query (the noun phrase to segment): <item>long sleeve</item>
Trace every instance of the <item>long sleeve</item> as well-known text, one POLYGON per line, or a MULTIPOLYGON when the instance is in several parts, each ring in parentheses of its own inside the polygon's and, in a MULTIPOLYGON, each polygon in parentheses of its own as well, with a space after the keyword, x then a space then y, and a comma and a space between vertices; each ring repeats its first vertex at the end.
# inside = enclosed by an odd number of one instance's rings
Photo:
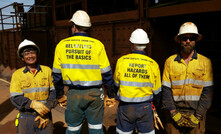
POLYGON ((55 54, 54 58, 53 67, 52 74, 53 78, 53 82, 56 92, 56 96, 58 97, 63 95, 64 93, 64 89, 63 91, 64 87, 63 80, 61 72, 61 62, 60 58, 61 56, 59 52, 59 44, 58 44, 55 50, 55 54))
POLYGON ((158 65, 155 65, 158 67, 154 68, 154 78, 155 82, 153 83, 155 83, 153 89, 153 94, 154 98, 153 96, 153 102, 155 106, 158 106, 160 103, 162 93, 161 92, 162 88, 161 90, 161 81, 160 70, 158 65))
POLYGON ((114 98, 115 94, 114 96, 114 82, 112 72, 111 70, 102 74, 102 79, 105 89, 107 90, 107 94, 109 98, 114 98))
POLYGON ((19 95, 17 96, 11 96, 10 99, 13 105, 20 111, 27 111, 31 109, 30 106, 31 102, 32 102, 29 98, 22 96, 24 95, 19 95))
POLYGON ((211 87, 207 87, 203 88, 203 90, 200 98, 198 107, 196 111, 196 113, 201 114, 199 115, 205 116, 206 113, 210 106, 211 106, 212 102, 213 90, 213 86, 209 86, 211 87))
POLYGON ((56 92, 56 96, 58 97, 63 95, 64 93, 64 89, 63 91, 64 87, 63 81, 62 77, 62 74, 60 73, 54 73, 53 71, 52 75, 53 77, 53 81, 56 92))
POLYGON ((17 109, 21 111, 25 111, 30 109, 31 100, 29 98, 25 97, 24 96, 24 95, 20 87, 21 87, 20 84, 20 78, 19 80, 20 75, 16 74, 18 73, 16 71, 12 76, 10 87, 10 99, 12 103, 17 109))
POLYGON ((103 45, 101 46, 103 46, 101 50, 99 55, 100 57, 100 63, 99 65, 101 70, 102 80, 104 86, 107 92, 107 94, 109 98, 113 98, 114 96, 114 82, 112 72, 109 61, 107 56, 106 51, 103 45))
POLYGON ((53 80, 52 73, 50 73, 48 77, 49 77, 50 88, 49 95, 46 105, 49 109, 51 109, 55 107, 57 105, 56 92, 53 82, 53 80))
POLYGON ((213 75, 212 64, 210 60, 209 60, 206 65, 206 72, 204 78, 204 85, 203 90, 201 94, 197 109, 196 108, 196 113, 201 114, 199 115, 205 116, 205 115, 207 111, 210 107, 212 103, 213 91, 213 75))
POLYGON ((162 101, 163 107, 167 109, 167 110, 171 110, 176 109, 176 106, 175 106, 173 97, 171 87, 171 82, 169 77, 169 73, 170 69, 169 71, 170 67, 169 69, 170 62, 169 64, 168 59, 165 63, 164 68, 162 82, 162 101))

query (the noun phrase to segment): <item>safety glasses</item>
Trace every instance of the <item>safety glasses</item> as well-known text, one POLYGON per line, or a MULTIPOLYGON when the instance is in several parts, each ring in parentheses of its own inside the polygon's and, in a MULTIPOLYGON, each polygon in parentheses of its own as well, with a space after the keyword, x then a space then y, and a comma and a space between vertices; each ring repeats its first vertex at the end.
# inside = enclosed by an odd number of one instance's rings
POLYGON ((189 39, 191 41, 196 41, 197 37, 195 36, 188 37, 184 36, 182 38, 181 36, 181 41, 187 41, 189 39))

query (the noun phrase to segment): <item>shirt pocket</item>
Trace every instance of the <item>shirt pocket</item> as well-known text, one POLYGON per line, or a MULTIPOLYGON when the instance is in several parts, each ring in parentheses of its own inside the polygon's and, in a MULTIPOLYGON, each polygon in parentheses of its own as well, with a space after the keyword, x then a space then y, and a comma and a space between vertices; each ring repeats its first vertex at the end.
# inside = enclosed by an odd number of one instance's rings
POLYGON ((42 86, 49 86, 49 82, 48 78, 41 78, 39 82, 39 85, 42 86))
POLYGON ((31 82, 30 82, 27 80, 22 80, 21 83, 21 87, 22 89, 26 89, 30 87, 31 86, 31 82))
POLYGON ((192 87, 195 88, 199 88, 199 89, 203 88, 204 79, 204 75, 206 75, 202 72, 194 72, 192 73, 193 77, 193 83, 192 87))
POLYGON ((170 75, 171 81, 171 85, 172 89, 181 89, 183 87, 184 81, 185 80, 181 80, 181 74, 177 74, 175 75, 170 75))

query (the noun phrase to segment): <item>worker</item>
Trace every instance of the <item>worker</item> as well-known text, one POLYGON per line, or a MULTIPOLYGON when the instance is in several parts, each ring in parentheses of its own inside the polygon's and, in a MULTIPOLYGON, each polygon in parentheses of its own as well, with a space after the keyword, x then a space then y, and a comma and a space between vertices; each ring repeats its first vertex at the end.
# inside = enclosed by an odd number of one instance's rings
POLYGON ((86 12, 82 10, 77 10, 73 15, 70 21, 72 24, 72 36, 62 40, 56 45, 53 67, 53 71, 54 83, 57 94, 58 100, 65 98, 64 89, 64 85, 69 87, 67 94, 67 108, 65 112, 65 120, 67 124, 66 134, 79 134, 85 117, 86 117, 90 134, 103 134, 103 125, 102 127, 104 108, 104 91, 102 88, 102 84, 106 90, 109 97, 114 99, 114 82, 112 72, 108 58, 105 49, 104 45, 98 40, 89 36, 87 32, 91 26, 90 18, 86 12))
POLYGON ((198 33, 198 28, 193 22, 187 22, 182 24, 179 30, 179 32, 174 38, 177 43, 179 43, 179 52, 169 57, 166 61, 164 67, 162 83, 162 101, 164 106, 166 110, 166 130, 168 134, 194 134, 205 133, 205 123, 206 113, 208 109, 211 105, 212 100, 213 82, 213 74, 211 61, 206 57, 196 52, 195 46, 198 41, 202 39, 202 35, 198 33))
POLYGON ((26 65, 23 67, 15 71, 12 76, 10 88, 10 98, 12 103, 19 111, 16 121, 17 133, 22 134, 53 134, 53 127, 52 120, 51 109, 56 106, 57 102, 56 97, 56 92, 52 81, 52 71, 49 67, 42 65, 38 64, 38 57, 40 50, 38 46, 32 41, 26 39, 22 41, 18 47, 17 54, 26 65))
POLYGON ((156 61, 155 61, 146 55, 145 50, 146 47, 149 42, 148 34, 142 29, 139 28, 133 31, 129 40, 132 44, 131 45, 132 53, 123 56, 118 59, 114 75, 115 86, 118 90, 117 97, 119 100, 119 104, 117 112, 117 121, 116 132, 117 134, 132 133, 135 127, 139 133, 151 133, 151 134, 155 133, 153 119, 153 114, 151 101, 154 101, 154 105, 158 105, 160 100, 161 94, 161 79, 159 67, 156 61))

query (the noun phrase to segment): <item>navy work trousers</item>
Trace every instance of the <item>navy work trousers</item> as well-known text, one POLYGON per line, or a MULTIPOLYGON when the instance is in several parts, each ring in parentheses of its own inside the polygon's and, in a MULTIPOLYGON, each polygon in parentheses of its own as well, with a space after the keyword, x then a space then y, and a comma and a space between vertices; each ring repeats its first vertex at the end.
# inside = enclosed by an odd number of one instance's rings
POLYGON ((120 101, 117 113, 117 124, 116 133, 119 134, 132 134, 135 126, 139 133, 146 134, 155 134, 154 126, 153 121, 153 116, 152 105, 150 102, 132 103, 128 103, 120 101))
POLYGON ((39 134, 52 134, 53 132, 53 125, 52 120, 51 113, 48 113, 49 117, 49 124, 45 127, 47 128, 41 128, 39 129, 38 127, 40 122, 39 121, 35 122, 35 118, 37 117, 36 115, 28 114, 26 114, 20 113, 18 120, 19 124, 18 122, 17 130, 17 134, 36 134, 34 133, 39 134))

